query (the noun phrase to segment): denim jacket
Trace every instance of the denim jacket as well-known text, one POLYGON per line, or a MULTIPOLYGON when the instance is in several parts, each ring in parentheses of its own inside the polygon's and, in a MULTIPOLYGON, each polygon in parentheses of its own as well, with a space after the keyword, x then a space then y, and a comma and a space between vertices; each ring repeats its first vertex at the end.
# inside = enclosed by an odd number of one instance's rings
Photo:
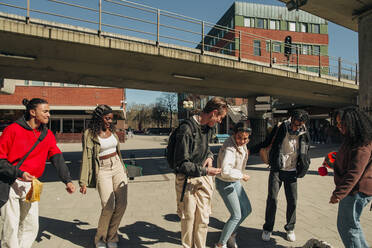
MULTIPOLYGON (((96 179, 99 169, 99 159, 100 143, 97 136, 94 136, 91 129, 85 129, 82 139, 82 146, 83 150, 82 157, 81 169, 80 174, 79 185, 82 186, 84 185, 90 188, 96 188, 96 179)), ((118 136, 113 132, 114 137, 118 140, 116 151, 124 167, 125 168, 120 151, 120 144, 118 136)))

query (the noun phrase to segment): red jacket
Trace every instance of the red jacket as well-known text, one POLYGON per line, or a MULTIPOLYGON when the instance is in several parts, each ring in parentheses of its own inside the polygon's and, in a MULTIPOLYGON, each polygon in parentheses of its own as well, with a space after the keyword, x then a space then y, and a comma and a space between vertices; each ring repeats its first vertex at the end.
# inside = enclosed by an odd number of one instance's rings
MULTIPOLYGON (((10 125, 4 129, 3 133, 0 137, 0 159, 7 159, 11 164, 16 165, 31 148, 34 144, 41 133, 39 130, 33 130, 23 121, 18 121, 10 125)), ((25 171, 38 178, 42 175, 45 168, 46 160, 57 154, 61 154, 61 150, 57 147, 55 138, 52 132, 49 129, 46 137, 38 144, 23 163, 20 168, 21 171, 25 171)))

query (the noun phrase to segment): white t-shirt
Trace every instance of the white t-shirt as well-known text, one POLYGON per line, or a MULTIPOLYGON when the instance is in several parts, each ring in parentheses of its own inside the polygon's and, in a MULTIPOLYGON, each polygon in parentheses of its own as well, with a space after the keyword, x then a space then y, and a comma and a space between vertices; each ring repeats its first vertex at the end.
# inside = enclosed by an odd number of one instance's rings
POLYGON ((112 135, 107 138, 102 138, 98 136, 98 139, 100 143, 100 151, 99 155, 100 157, 103 156, 116 152, 117 143, 117 139, 111 134, 112 135))
POLYGON ((280 153, 282 157, 283 166, 282 170, 287 171, 296 171, 296 166, 298 157, 299 141, 299 136, 295 134, 291 134, 287 131, 281 147, 280 153))

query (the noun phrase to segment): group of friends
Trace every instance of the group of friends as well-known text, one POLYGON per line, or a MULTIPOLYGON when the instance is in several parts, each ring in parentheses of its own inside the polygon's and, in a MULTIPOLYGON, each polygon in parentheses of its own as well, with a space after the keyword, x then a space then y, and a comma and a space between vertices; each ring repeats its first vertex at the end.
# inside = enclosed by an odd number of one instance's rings
MULTIPOLYGON (((175 139, 172 157, 174 164, 177 212, 181 220, 181 243, 184 248, 206 248, 206 242, 211 205, 214 188, 220 194, 230 214, 215 247, 238 247, 236 240, 239 226, 253 210, 241 181, 248 181, 250 177, 245 171, 249 154, 257 153, 264 148, 270 148, 268 163, 270 167, 265 216, 261 239, 269 242, 274 226, 279 191, 283 183, 287 202, 285 229, 288 241, 296 241, 295 233, 297 198, 297 179, 305 176, 310 164, 310 139, 306 124, 309 119, 308 113, 303 110, 294 110, 288 119, 276 125, 264 141, 253 146, 249 146, 250 127, 243 121, 234 125, 232 135, 227 139, 219 150, 216 167, 213 166, 214 157, 208 145, 213 133, 214 126, 225 118, 229 106, 223 98, 215 97, 208 101, 202 111, 181 124, 174 132, 175 139)), ((1 248, 30 248, 38 233, 38 202, 26 202, 25 197, 31 186, 31 180, 42 176, 47 158, 54 165, 68 193, 74 193, 76 189, 52 132, 48 130, 46 136, 29 155, 19 168, 15 166, 34 144, 48 123, 51 114, 47 100, 34 98, 29 101, 25 98, 23 102, 26 108, 24 116, 6 128, 0 138, 0 176, 15 179, 10 188, 9 199, 1 209, 2 230, 1 248)), ((81 194, 87 194, 87 188, 96 188, 100 196, 102 208, 94 241, 95 246, 99 248, 118 248, 118 229, 127 205, 128 178, 126 169, 121 156, 118 136, 115 132, 112 109, 106 105, 98 105, 93 112, 90 127, 85 130, 82 139, 83 151, 79 184, 81 194)), ((368 248, 359 220, 364 207, 372 200, 372 171, 371 162, 372 140, 372 120, 362 111, 355 107, 347 107, 335 111, 335 121, 339 130, 344 137, 344 141, 338 151, 334 168, 334 176, 335 188, 330 198, 330 204, 338 204, 337 228, 345 248, 359 247, 368 248)))

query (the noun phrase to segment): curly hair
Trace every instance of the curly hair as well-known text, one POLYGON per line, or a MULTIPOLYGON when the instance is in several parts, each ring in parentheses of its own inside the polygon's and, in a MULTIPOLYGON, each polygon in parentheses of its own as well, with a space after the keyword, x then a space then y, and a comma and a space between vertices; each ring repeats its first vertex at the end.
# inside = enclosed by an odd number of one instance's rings
POLYGON ((341 124, 345 128, 345 132, 344 136, 346 144, 351 147, 358 147, 368 145, 372 140, 372 121, 365 112, 354 106, 346 107, 337 110, 334 114, 334 118, 335 122, 338 115, 340 118, 341 124))
MULTIPOLYGON (((104 127, 104 123, 103 118, 104 116, 113 112, 111 108, 107 105, 98 105, 95 109, 92 114, 92 120, 89 127, 95 136, 97 136, 104 127)), ((115 127, 113 123, 111 123, 109 128, 111 132, 114 132, 115 131, 115 127)))
POLYGON ((302 109, 295 109, 297 110, 293 110, 290 114, 291 118, 294 120, 295 120, 306 123, 309 119, 309 115, 308 112, 302 109))

